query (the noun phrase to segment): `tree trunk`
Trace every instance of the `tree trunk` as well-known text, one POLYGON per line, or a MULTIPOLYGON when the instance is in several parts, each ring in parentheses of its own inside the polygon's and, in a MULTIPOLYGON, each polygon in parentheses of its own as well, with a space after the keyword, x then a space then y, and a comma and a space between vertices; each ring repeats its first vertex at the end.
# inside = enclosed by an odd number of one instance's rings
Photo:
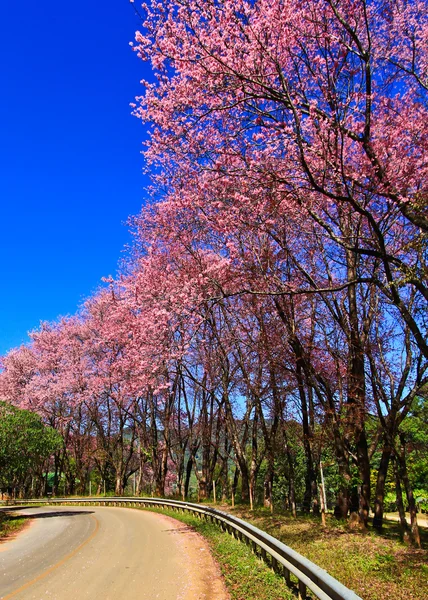
POLYGON ((288 495, 289 509, 294 517, 297 517, 296 505, 295 494, 295 479, 294 462, 285 433, 284 432, 285 440, 285 447, 288 465, 288 484, 289 482, 288 491, 288 495))
POLYGON ((186 467, 186 472, 184 488, 184 494, 185 498, 187 498, 189 494, 189 489, 191 474, 192 473, 193 459, 192 454, 188 459, 186 467))
POLYGON ((118 496, 122 496, 123 494, 123 478, 120 473, 118 474, 117 475, 115 481, 115 495, 118 496))
POLYGON ((376 485, 374 507, 373 527, 381 533, 383 526, 384 498, 385 494, 385 485, 391 454, 391 448, 387 441, 384 439, 384 446, 382 452, 378 473, 376 485))
POLYGON ((406 520, 405 511, 402 498, 402 491, 399 473, 399 468, 394 456, 394 473, 395 477, 396 497, 397 511, 398 509, 399 516, 401 535, 402 541, 408 543, 410 539, 408 525, 406 520))
POLYGON ((297 352, 301 345, 295 345, 296 359, 296 375, 299 393, 300 402, 302 413, 303 443, 305 455, 306 470, 305 471, 305 490, 303 502, 303 508, 304 512, 309 513, 311 509, 315 489, 315 498, 317 493, 316 477, 314 468, 311 444, 312 436, 312 432, 310 427, 308 406, 304 384, 302 362, 302 358, 297 352))
POLYGON ((273 485, 274 471, 269 460, 269 462, 264 481, 264 505, 266 508, 270 508, 271 512, 273 512, 273 485))
MULTIPOLYGON (((356 448, 357 462, 361 484, 359 495, 359 514, 360 522, 366 527, 368 523, 368 518, 370 507, 370 465, 367 440, 365 432, 365 421, 366 417, 365 406, 366 399, 364 353, 359 325, 357 290, 356 285, 349 285, 348 290, 349 331, 348 346, 348 366, 347 381, 348 391, 347 395, 349 427, 353 435, 356 448)), ((347 273, 349 281, 354 281, 358 275, 358 256, 349 249, 346 254, 347 260, 347 273)))
POLYGON ((401 451, 398 457, 397 455, 398 468, 399 476, 404 485, 407 499, 410 517, 410 535, 412 544, 418 548, 421 548, 420 534, 417 519, 417 511, 416 504, 408 476, 405 452, 405 443, 404 436, 400 435, 401 451))
POLYGON ((350 493, 351 477, 348 454, 344 446, 343 440, 341 438, 339 430, 335 427, 333 427, 333 434, 335 451, 340 480, 336 506, 334 510, 334 515, 338 518, 346 519, 350 508, 350 493))
POLYGON ((248 504, 250 500, 250 486, 248 469, 246 464, 240 464, 241 484, 241 499, 243 503, 248 504))

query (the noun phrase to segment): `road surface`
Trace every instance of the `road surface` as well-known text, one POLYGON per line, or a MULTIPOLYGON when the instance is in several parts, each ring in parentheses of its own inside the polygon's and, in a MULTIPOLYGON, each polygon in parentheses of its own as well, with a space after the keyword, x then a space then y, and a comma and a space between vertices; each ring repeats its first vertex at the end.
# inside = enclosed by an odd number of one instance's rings
POLYGON ((32 515, 30 525, 13 539, 0 544, 0 599, 5 600, 146 600, 227 600, 228 596, 218 569, 203 538, 181 523, 163 515, 138 510, 108 507, 34 507, 19 510, 19 514, 32 515))
MULTIPOLYGON (((417 516, 417 520, 419 527, 428 528, 428 516, 425 514, 418 513, 417 516)), ((400 517, 399 517, 398 513, 388 513, 384 515, 384 516, 386 520, 390 520, 398 522, 400 521, 400 517)), ((406 515, 406 519, 408 524, 410 524, 410 516, 407 512, 406 515)))

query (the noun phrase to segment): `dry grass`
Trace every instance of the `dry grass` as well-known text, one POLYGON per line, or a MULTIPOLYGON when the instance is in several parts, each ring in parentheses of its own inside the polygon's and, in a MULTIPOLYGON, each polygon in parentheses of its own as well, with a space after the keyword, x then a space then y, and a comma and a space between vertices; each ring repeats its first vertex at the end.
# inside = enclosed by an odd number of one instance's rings
POLYGON ((382 536, 370 530, 366 533, 350 531, 346 523, 339 522, 332 517, 328 517, 327 525, 324 529, 319 519, 303 516, 296 519, 286 515, 273 515, 262 509, 251 512, 241 507, 233 509, 220 507, 250 522, 277 538, 328 571, 333 576, 366 600, 426 600, 428 596, 428 530, 422 531, 424 549, 418 550, 409 547, 400 542, 398 524, 391 522, 387 523, 382 536))
POLYGON ((2 542, 9 538, 14 536, 22 530, 27 524, 29 520, 28 518, 18 517, 12 513, 5 511, 0 511, 0 542, 2 542))

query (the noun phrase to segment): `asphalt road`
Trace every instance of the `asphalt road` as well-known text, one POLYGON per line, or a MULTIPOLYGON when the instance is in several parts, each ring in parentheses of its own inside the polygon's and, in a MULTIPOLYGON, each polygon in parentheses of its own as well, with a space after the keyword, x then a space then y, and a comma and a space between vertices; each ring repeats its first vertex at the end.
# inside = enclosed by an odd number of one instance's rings
POLYGON ((32 515, 30 525, 14 538, 0 545, 0 599, 5 600, 78 600, 82 599, 105 600, 224 600, 228 598, 219 570, 212 558, 205 540, 181 523, 163 515, 130 509, 106 507, 42 507, 19 510, 19 514, 32 515))

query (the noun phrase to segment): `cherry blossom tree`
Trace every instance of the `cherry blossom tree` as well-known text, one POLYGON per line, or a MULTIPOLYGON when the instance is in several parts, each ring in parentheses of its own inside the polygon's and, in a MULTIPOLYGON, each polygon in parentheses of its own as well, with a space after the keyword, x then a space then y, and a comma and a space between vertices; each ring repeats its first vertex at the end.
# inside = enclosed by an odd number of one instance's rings
POLYGON ((297 494, 305 510, 318 511, 319 463, 324 453, 334 457, 338 476, 336 513, 343 517, 356 510, 364 527, 372 506, 380 528, 388 464, 394 463, 398 487, 404 485, 412 510, 413 541, 417 544, 417 524, 406 464, 406 445, 402 427, 414 399, 426 385, 427 359, 426 203, 427 183, 427 1, 385 0, 206 0, 159 0, 142 6, 142 30, 136 34, 135 52, 152 66, 154 77, 133 107, 150 131, 144 157, 153 176, 152 201, 131 221, 136 242, 118 275, 88 299, 75 316, 44 324, 31 335, 30 343, 3 356, 0 392, 7 401, 35 411, 62 434, 64 445, 55 457, 55 492, 64 473, 70 493, 78 478, 83 492, 92 470, 120 495, 133 475, 137 492, 189 494, 193 472, 201 499, 209 498, 216 483, 232 499, 239 488, 243 501, 274 507, 278 475, 287 479, 288 506, 295 515, 297 494), (371 481, 375 452, 381 454, 374 496, 371 481), (297 453, 304 473, 298 475, 297 453))
POLYGON ((326 293, 346 291, 346 311, 340 316, 332 299, 326 304, 346 336, 347 360, 346 384, 348 421, 353 433, 361 477, 360 517, 366 523, 370 499, 370 471, 364 421, 367 410, 363 323, 358 303, 371 283, 396 308, 426 360, 427 356, 425 312, 427 296, 424 277, 423 237, 427 226, 425 206, 426 184, 426 58, 427 14, 425 2, 292 2, 221 2, 213 0, 202 4, 188 0, 181 2, 161 2, 145 5, 144 31, 137 33, 135 49, 143 60, 149 60, 158 80, 145 84, 146 91, 135 106, 135 113, 152 126, 146 157, 157 169, 156 188, 166 190, 164 200, 156 209, 148 228, 170 245, 179 243, 194 258, 200 252, 213 252, 227 260, 221 281, 215 280, 220 295, 247 293, 278 295, 319 294, 324 302, 326 293), (283 263, 275 273, 261 269, 260 243, 283 263))

